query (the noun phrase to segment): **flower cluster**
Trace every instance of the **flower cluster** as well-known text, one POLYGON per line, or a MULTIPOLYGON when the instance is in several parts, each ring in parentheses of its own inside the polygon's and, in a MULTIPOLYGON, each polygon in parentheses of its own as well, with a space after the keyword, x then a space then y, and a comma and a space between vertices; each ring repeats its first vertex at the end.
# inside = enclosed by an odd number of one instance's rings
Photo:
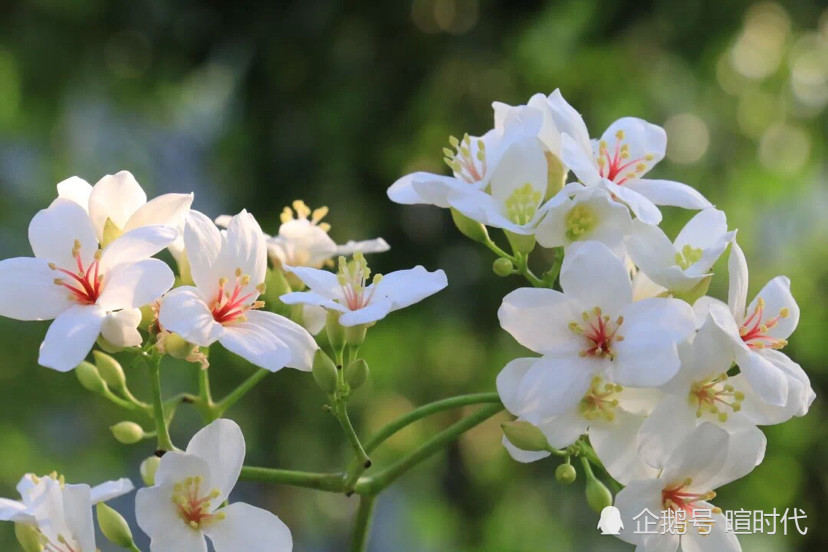
POLYGON ((662 128, 631 116, 617 120, 597 139, 592 139, 581 116, 557 90, 548 96, 534 95, 525 106, 494 105, 494 128, 479 137, 452 138, 444 152, 452 177, 419 172, 402 177, 387 190, 393 202, 449 207, 460 230, 498 253, 494 268, 499 275, 524 274, 534 286, 509 292, 498 312, 501 327, 538 356, 515 359, 498 374, 497 388, 504 405, 519 421, 504 426, 504 445, 516 460, 528 463, 554 454, 567 457, 558 478, 569 483, 575 477, 568 458, 592 450, 610 475, 626 488, 615 498, 627 530, 619 536, 643 552, 678 549, 740 551, 738 540, 726 532, 721 512, 705 502, 715 497, 714 488, 749 474, 764 458, 766 439, 757 426, 775 424, 806 414, 815 396, 805 372, 783 352, 800 316, 786 276, 773 278, 748 305, 748 266, 724 215, 697 191, 676 181, 648 179, 650 170, 664 157, 667 137, 662 128), (647 507, 653 512, 683 510, 689 522, 705 506, 716 514, 712 536, 689 532, 685 535, 635 535, 631 519, 647 507), (728 303, 706 296, 715 262, 730 246, 728 303), (662 205, 698 211, 673 241, 659 228, 662 205), (541 278, 534 275, 527 261, 536 244, 557 251, 557 261, 541 278), (503 229, 512 247, 511 255, 492 242, 485 227, 503 229))

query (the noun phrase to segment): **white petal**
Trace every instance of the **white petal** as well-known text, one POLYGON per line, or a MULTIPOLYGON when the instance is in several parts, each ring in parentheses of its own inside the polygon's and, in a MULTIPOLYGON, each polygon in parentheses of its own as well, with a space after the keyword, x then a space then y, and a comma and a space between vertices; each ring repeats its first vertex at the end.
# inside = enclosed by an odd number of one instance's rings
POLYGON ((449 197, 450 206, 469 218, 487 226, 499 228, 523 235, 531 234, 535 218, 539 219, 538 215, 531 220, 530 224, 522 225, 515 222, 506 216, 505 207, 496 199, 487 193, 473 188, 469 188, 458 192, 452 193, 449 197))
POLYGON ((223 239, 219 230, 211 220, 203 214, 197 211, 191 210, 186 221, 184 235, 185 250, 190 264, 193 281, 206 297, 215 298, 218 292, 220 275, 217 266, 217 261, 222 248, 223 239))
POLYGON ((218 259, 217 263, 222 271, 221 275, 228 278, 231 283, 235 280, 236 271, 240 269, 242 273, 250 276, 250 282, 247 287, 242 290, 242 294, 255 292, 255 286, 264 282, 267 265, 267 248, 264 235, 258 223, 252 215, 246 211, 242 211, 231 219, 224 237, 224 245, 218 259))
POLYGON ((611 379, 624 386, 641 387, 658 387, 670 381, 678 372, 680 365, 680 361, 676 345, 668 340, 663 334, 638 334, 633 339, 624 334, 624 341, 615 345, 616 356, 612 363, 611 379))
POLYGON ((710 208, 699 211, 685 226, 676 237, 675 244, 676 249, 681 250, 684 246, 688 246, 695 248, 705 249, 714 246, 722 236, 728 233, 726 216, 723 211, 714 208, 710 208))
POLYGON ((683 483, 688 478, 692 479, 692 483, 688 486, 688 490, 697 490, 701 492, 706 492, 712 490, 708 485, 723 467, 728 455, 729 433, 712 423, 703 423, 691 432, 673 452, 667 458, 661 478, 666 486, 683 483))
POLYGON ((579 142, 568 134, 562 134, 562 145, 561 158, 563 162, 578 178, 582 182, 588 186, 595 186, 602 180, 593 154, 588 139, 585 143, 579 142))
MULTIPOLYGON (((681 537, 681 542, 682 552, 707 552, 711 551, 722 552, 741 552, 742 548, 735 533, 726 531, 726 519, 724 515, 713 513, 712 516, 713 521, 710 533, 706 535, 702 535, 693 530, 688 526, 688 530, 686 534, 681 537)), ((699 508, 706 509, 712 509, 712 506, 705 503, 699 503, 699 508)))
POLYGON ((0 315, 18 320, 45 320, 52 319, 75 304, 67 288, 55 284, 54 279, 65 276, 51 269, 45 259, 19 257, 0 261, 0 315))
POLYGON ((65 485, 62 490, 65 521, 69 534, 73 536, 79 547, 80 552, 92 552, 96 550, 95 531, 92 513, 92 507, 90 487, 85 485, 65 485))
POLYGON ((315 293, 323 296, 329 299, 337 299, 342 298, 341 286, 337 278, 337 275, 329 271, 306 267, 294 267, 285 267, 285 270, 294 274, 303 282, 315 293))
POLYGON ((162 457, 155 475, 155 483, 156 487, 166 487, 172 489, 174 485, 183 481, 190 477, 201 477, 203 481, 203 488, 212 489, 214 485, 209 463, 205 459, 195 455, 176 451, 169 451, 162 457))
POLYGON ((187 446, 186 453, 200 457, 208 464, 211 477, 211 488, 217 488, 220 494, 214 501, 213 504, 220 504, 225 501, 234 487, 240 474, 244 460, 246 449, 245 440, 240 427, 234 421, 227 419, 217 419, 196 433, 187 446))
POLYGON ((586 393, 601 363, 590 359, 577 357, 570 359, 543 357, 536 362, 523 378, 518 391, 519 415, 532 423, 538 425, 548 418, 563 414, 577 405, 586 393))
POLYGON ((342 245, 338 245, 336 249, 336 255, 350 256, 359 251, 365 254, 387 252, 390 248, 389 244, 382 238, 376 238, 371 240, 355 241, 351 240, 342 245))
POLYGON ((399 179, 389 187, 387 194, 391 201, 401 204, 429 204, 444 208, 450 207, 447 200, 448 195, 462 183, 455 178, 424 172, 415 172, 399 179))
POLYGON ((494 169, 490 181, 491 194, 501 205, 505 205, 517 190, 529 184, 532 190, 540 193, 540 199, 546 196, 548 181, 548 172, 547 163, 542 143, 534 135, 519 140, 509 146, 494 169))
POLYGON ((105 314, 103 310, 96 305, 76 305, 67 310, 57 317, 49 328, 40 349, 38 364, 63 372, 71 370, 84 360, 91 350, 99 334, 105 314))
POLYGON ((668 457, 697 425, 696 413, 689 401, 687 396, 665 395, 650 416, 643 422, 638 435, 638 448, 643 460, 655 468, 663 468, 668 457))
POLYGON ((73 201, 57 198, 49 208, 39 211, 33 218, 29 226, 28 235, 31 246, 35 256, 44 260, 55 263, 58 267, 76 271, 76 260, 72 254, 76 241, 80 244, 79 252, 84 268, 88 266, 93 260, 98 248, 98 243, 93 226, 85 210, 73 201))
POLYGON ((560 415, 553 417, 538 424, 538 427, 546 438, 548 443, 554 448, 561 449, 573 444, 581 435, 587 433, 588 422, 580 413, 577 406, 560 415))
POLYGON ((286 366, 291 361, 292 353, 289 347, 265 328, 249 322, 241 322, 227 326, 219 341, 224 347, 255 365, 273 372, 277 371, 286 366))
MULTIPOLYGON (((662 499, 663 481, 654 478, 635 481, 630 483, 616 495, 614 505, 620 510, 624 528, 618 536, 621 540, 633 544, 639 544, 643 539, 645 535, 636 532, 636 522, 633 518, 637 517, 646 509, 656 516, 660 515, 662 508, 662 499)), ((642 527, 647 514, 645 513, 640 520, 642 527)))
POLYGON ((114 268, 123 263, 130 263, 151 257, 168 246, 176 239, 178 234, 173 228, 165 226, 145 226, 125 233, 109 244, 103 252, 100 261, 100 269, 105 272, 114 268))
POLYGON ((317 343, 305 328, 286 318, 270 312, 265 311, 251 310, 246 313, 248 322, 264 328, 271 333, 279 340, 288 346, 292 357, 286 366, 309 372, 312 368, 313 357, 318 347, 317 343))
POLYGON ((89 198, 89 214, 98 233, 98 239, 102 238, 106 220, 110 219, 119 229, 124 229, 129 219, 147 200, 146 194, 130 172, 126 171, 121 171, 114 175, 106 175, 95 184, 89 198))
POLYGON ((8 521, 21 522, 29 524, 35 523, 35 519, 28 511, 27 507, 21 502, 3 498, 0 498, 0 521, 8 521))
POLYGON ((570 322, 582 319, 578 307, 562 293, 554 290, 534 288, 520 288, 507 295, 498 311, 498 316, 501 326, 515 338, 522 345, 538 353, 578 354, 579 346, 578 336, 569 329, 570 322))
POLYGON ((773 362, 759 351, 743 352, 739 351, 737 355, 737 363, 753 389, 762 400, 773 406, 784 406, 787 400, 788 392, 788 380, 780 369, 775 366, 773 362))
POLYGON ((280 301, 285 304, 289 305, 300 304, 318 306, 327 309, 336 310, 340 312, 348 312, 348 308, 332 299, 315 292, 305 291, 307 292, 292 292, 280 296, 280 301))
POLYGON ((326 324, 327 312, 324 308, 316 305, 310 305, 304 304, 302 312, 302 325, 310 334, 315 336, 320 333, 326 324))
POLYGON ((166 294, 161 304, 159 315, 159 320, 164 329, 177 333, 190 342, 205 347, 209 346, 223 335, 224 329, 214 318, 203 298, 195 287, 184 286, 175 289, 166 294))
POLYGON ((561 132, 567 134, 578 143, 589 145, 589 135, 588 130, 580 114, 563 97, 558 88, 548 96, 548 106, 550 110, 556 126, 561 132))
POLYGON ((369 305, 353 311, 348 310, 343 312, 339 319, 339 324, 345 327, 350 327, 358 325, 371 323, 382 319, 394 310, 392 302, 389 299, 374 299, 369 305))
POLYGON ((216 552, 232 552, 260 550, 270 552, 291 552, 293 544, 289 528, 275 515, 265 510, 242 503, 235 503, 221 509, 220 512, 224 514, 224 519, 206 528, 205 532, 211 539, 216 552))
POLYGON ((142 344, 143 340, 138 328, 143 316, 140 309, 135 308, 133 309, 125 309, 115 312, 107 313, 101 328, 101 335, 107 342, 117 347, 137 347, 142 344))
POLYGON ((193 201, 193 194, 175 194, 171 193, 156 197, 140 207, 131 216, 123 229, 127 231, 144 226, 161 225, 169 226, 176 229, 183 229, 184 222, 193 201))
POLYGON ((566 295, 573 298, 586 310, 590 310, 594 307, 600 307, 605 314, 615 318, 632 299, 632 287, 628 272, 621 260, 617 258, 607 246, 599 242, 589 241, 581 243, 573 244, 564 259, 560 276, 561 287, 566 295))
POLYGON ((722 468, 708 484, 709 488, 718 488, 744 477, 754 470, 764 459, 767 441, 762 431, 750 422, 746 417, 737 414, 730 417, 724 425, 724 429, 730 434, 727 459, 722 468))
POLYGON ((70 200, 81 206, 84 210, 88 210, 89 198, 92 191, 92 186, 85 180, 76 176, 73 176, 57 184, 58 197, 70 200))
POLYGON ((676 248, 663 231, 659 227, 636 220, 633 224, 633 231, 625 240, 626 248, 632 260, 652 281, 672 290, 679 290, 688 289, 698 282, 687 278, 676 262, 676 248))
POLYGON ((136 518, 139 526, 151 539, 150 552, 208 552, 206 541, 201 531, 195 530, 188 526, 179 515, 175 505, 172 500, 173 491, 172 486, 143 488, 136 493, 136 518))
POLYGON ((533 365, 537 362, 538 358, 519 358, 511 361, 501 370, 496 379, 496 388, 503 404, 510 412, 514 414, 522 407, 518 399, 518 392, 522 379, 533 365))
POLYGON ((392 272, 383 276, 380 282, 373 287, 369 286, 365 293, 374 293, 374 300, 385 298, 391 302, 394 310, 402 309, 420 301, 444 289, 448 284, 445 272, 441 270, 430 272, 420 265, 411 269, 392 272))
POLYGON ((147 305, 158 299, 174 285, 175 277, 171 269, 164 262, 157 259, 145 259, 134 263, 122 263, 105 275, 103 291, 98 299, 97 303, 106 310, 133 309, 147 305))
POLYGON ((656 225, 660 223, 662 218, 662 214, 653 202, 647 197, 630 187, 630 182, 623 185, 618 185, 604 178, 601 183, 608 191, 626 204, 632 213, 636 215, 643 223, 656 225))
POLYGON ((619 148, 623 145, 627 146, 630 159, 640 162, 646 161, 647 170, 664 158, 666 149, 667 137, 665 131, 660 127, 639 118, 629 117, 623 117, 612 123, 602 135, 602 139, 607 145, 608 150, 612 152, 616 151, 616 144, 619 148), (622 138, 617 137, 620 131, 622 138))
POLYGON ((96 504, 100 502, 105 502, 132 492, 134 490, 134 486, 130 480, 125 477, 120 479, 106 482, 91 488, 91 498, 92 504, 96 504))
POLYGON ((627 305, 622 312, 624 319, 619 332, 626 338, 621 343, 627 342, 628 336, 643 337, 650 335, 661 334, 664 340, 676 343, 682 342, 691 336, 695 329, 695 315, 690 305, 680 300, 669 298, 650 298, 627 305))
POLYGON ((747 308, 747 313, 753 313, 760 297, 765 303, 762 321, 764 323, 778 316, 776 324, 768 329, 767 335, 779 339, 787 339, 797 327, 800 315, 800 310, 790 290, 790 280, 784 276, 779 276, 774 278, 766 284, 747 308), (783 317, 779 314, 783 309, 787 309, 787 316, 783 317))
POLYGON ((597 455, 610 475, 618 482, 625 484, 635 480, 655 477, 658 471, 644 463, 638 453, 637 435, 646 417, 629 413, 619 409, 615 409, 616 416, 612 421, 608 421, 599 419, 592 423, 589 430, 590 441, 597 455))
POLYGON ((703 195, 693 188, 684 184, 672 181, 664 180, 636 179, 625 183, 624 187, 633 190, 645 197, 654 204, 658 205, 671 206, 695 210, 714 207, 703 195))
POLYGON ((501 443, 513 459, 521 463, 531 463, 548 457, 552 454, 547 451, 527 451, 520 449, 510 442, 505 435, 502 438, 501 443))
POLYGON ((732 314, 737 323, 741 323, 745 315, 749 276, 747 263, 743 251, 735 240, 731 244, 731 250, 728 263, 729 281, 728 302, 732 314))

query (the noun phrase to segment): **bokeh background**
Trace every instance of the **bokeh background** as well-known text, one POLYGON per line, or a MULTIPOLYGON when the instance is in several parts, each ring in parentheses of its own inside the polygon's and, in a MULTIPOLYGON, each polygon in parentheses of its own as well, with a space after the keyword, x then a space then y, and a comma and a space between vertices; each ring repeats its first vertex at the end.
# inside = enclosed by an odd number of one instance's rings
MULTIPOLYGON (((493 390, 497 371, 523 351, 497 325, 495 312, 503 295, 522 282, 493 276, 490 254, 461 237, 444 210, 392 205, 384 191, 397 177, 417 169, 442 171, 441 151, 449 134, 481 133, 491 126, 491 100, 523 104, 532 93, 561 89, 598 135, 615 118, 632 114, 665 126, 669 137, 668 155, 656 174, 694 185, 728 214, 748 257, 753 295, 772 276, 787 273, 804 312, 787 350, 810 374, 819 397, 808 417, 767 429, 769 444, 766 461, 750 476, 721 490, 717 504, 726 509, 805 509, 808 535, 742 537, 746 551, 816 551, 828 549, 828 505, 825 341, 828 336, 828 196, 825 137, 828 126, 828 13, 824 2, 803 0, 781 2, 589 0, 570 2, 459 0, 244 2, 57 0, 0 2, 0 257, 27 255, 26 227, 32 215, 54 198, 56 182, 75 174, 92 181, 127 167, 150 193, 196 191, 195 207, 213 216, 249 208, 267 231, 276 232, 280 208, 296 198, 331 207, 332 236, 339 241, 384 236, 393 250, 370 260, 380 272, 422 264, 447 271, 451 287, 423 303, 392 316, 371 331, 364 352, 374 378, 353 400, 358 426, 364 435, 415 405, 460 393, 493 390)), ((370 551, 507 552, 632 549, 595 531, 597 516, 586 507, 581 480, 567 489, 554 482, 555 460, 521 466, 501 449, 498 419, 477 428, 441 455, 408 474, 380 498, 370 551)), ((23 472, 60 470, 72 481, 97 482, 126 475, 139 482, 137 466, 152 450, 152 442, 126 448, 113 440, 106 427, 125 418, 122 412, 85 392, 73 377, 36 366, 37 347, 48 325, 2 320, 0 329, 0 496, 14 496, 14 485, 23 472)), ((349 453, 334 419, 322 412, 323 396, 308 375, 288 370, 270 377, 228 414, 245 428, 250 464, 325 471, 340 467, 349 453)), ((308 490, 244 483, 237 496, 272 509, 292 527, 298 551, 344 551, 356 500, 308 490)), ((385 463, 458 417, 452 412, 412 427, 374 457, 385 463)), ((215 394, 220 395, 253 370, 241 360, 217 352, 211 360, 215 394)), ((194 386, 194 367, 170 364, 163 373, 169 393, 194 386)), ((184 408, 173 426, 173 437, 182 445, 199 426, 196 415, 184 408)), ((665 227, 675 233, 690 213, 667 209, 665 227)), ((1 524, 0 550, 16 550, 11 525, 1 524)), ((132 520, 131 497, 112 503, 132 520)), ((723 272, 710 291, 722 297, 727 281, 723 272)), ((137 371, 129 376, 140 393, 145 375, 137 371)), ((101 538, 101 550, 115 550, 101 538)))

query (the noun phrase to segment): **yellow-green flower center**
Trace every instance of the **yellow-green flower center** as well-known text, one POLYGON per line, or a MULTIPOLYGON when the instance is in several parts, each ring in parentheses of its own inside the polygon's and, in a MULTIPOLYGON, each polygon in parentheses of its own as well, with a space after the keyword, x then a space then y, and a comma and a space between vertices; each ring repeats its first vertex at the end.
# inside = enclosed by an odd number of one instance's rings
POLYGON ((720 422, 725 422, 728 417, 727 409, 737 412, 741 411, 741 404, 744 399, 744 393, 736 391, 732 385, 726 383, 728 377, 725 372, 711 379, 693 383, 689 395, 690 404, 696 407, 696 416, 700 417, 706 413, 716 416, 720 422))
POLYGON ((534 216, 543 197, 543 193, 533 188, 531 184, 527 182, 523 186, 516 188, 510 196, 505 201, 506 216, 515 224, 524 225, 531 221, 534 216))
POLYGON ((676 264, 685 270, 701 259, 703 252, 701 248, 694 248, 688 244, 684 246, 680 252, 676 252, 675 259, 676 264))
POLYGON ((596 223, 596 217, 592 209, 584 205, 576 205, 565 215, 565 225, 566 227, 565 234, 568 240, 573 241, 581 239, 595 227, 596 223))
POLYGON ((598 420, 613 421, 615 418, 615 410, 618 406, 619 402, 616 396, 623 388, 619 385, 605 381, 600 377, 595 377, 592 381, 591 387, 581 400, 579 404, 579 411, 582 416, 588 420, 598 420))

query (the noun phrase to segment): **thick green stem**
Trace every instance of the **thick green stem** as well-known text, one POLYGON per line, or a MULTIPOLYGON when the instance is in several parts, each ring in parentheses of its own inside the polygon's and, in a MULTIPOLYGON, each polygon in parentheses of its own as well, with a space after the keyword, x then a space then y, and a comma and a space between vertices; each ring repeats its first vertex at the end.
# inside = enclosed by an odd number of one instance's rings
POLYGON ((199 398, 206 404, 212 406, 213 402, 209 376, 209 368, 203 368, 198 370, 198 376, 199 398))
POLYGON ((272 373, 265 369, 260 369, 245 380, 235 389, 211 407, 211 414, 214 420, 221 416, 232 406, 242 398, 252 389, 267 376, 272 373))
POLYGON ((370 495, 361 496, 353 533, 350 550, 352 552, 365 552, 367 549, 376 496, 370 495))
POLYGON ((355 491, 360 494, 376 494, 385 488, 403 474, 442 449, 448 444, 464 433, 503 410, 503 406, 499 404, 491 404, 483 407, 473 414, 459 421, 427 441, 408 455, 373 476, 364 477, 357 481, 355 491))
POLYGON ((248 480, 278 483, 336 493, 344 492, 344 485, 342 475, 338 473, 317 473, 246 466, 242 468, 241 479, 248 480))
POLYGON ((165 413, 165 409, 161 391, 160 366, 162 357, 158 355, 150 359, 149 364, 149 370, 150 382, 153 398, 153 417, 156 425, 158 449, 161 451, 170 451, 175 449, 171 441, 168 429, 168 421, 165 413))

